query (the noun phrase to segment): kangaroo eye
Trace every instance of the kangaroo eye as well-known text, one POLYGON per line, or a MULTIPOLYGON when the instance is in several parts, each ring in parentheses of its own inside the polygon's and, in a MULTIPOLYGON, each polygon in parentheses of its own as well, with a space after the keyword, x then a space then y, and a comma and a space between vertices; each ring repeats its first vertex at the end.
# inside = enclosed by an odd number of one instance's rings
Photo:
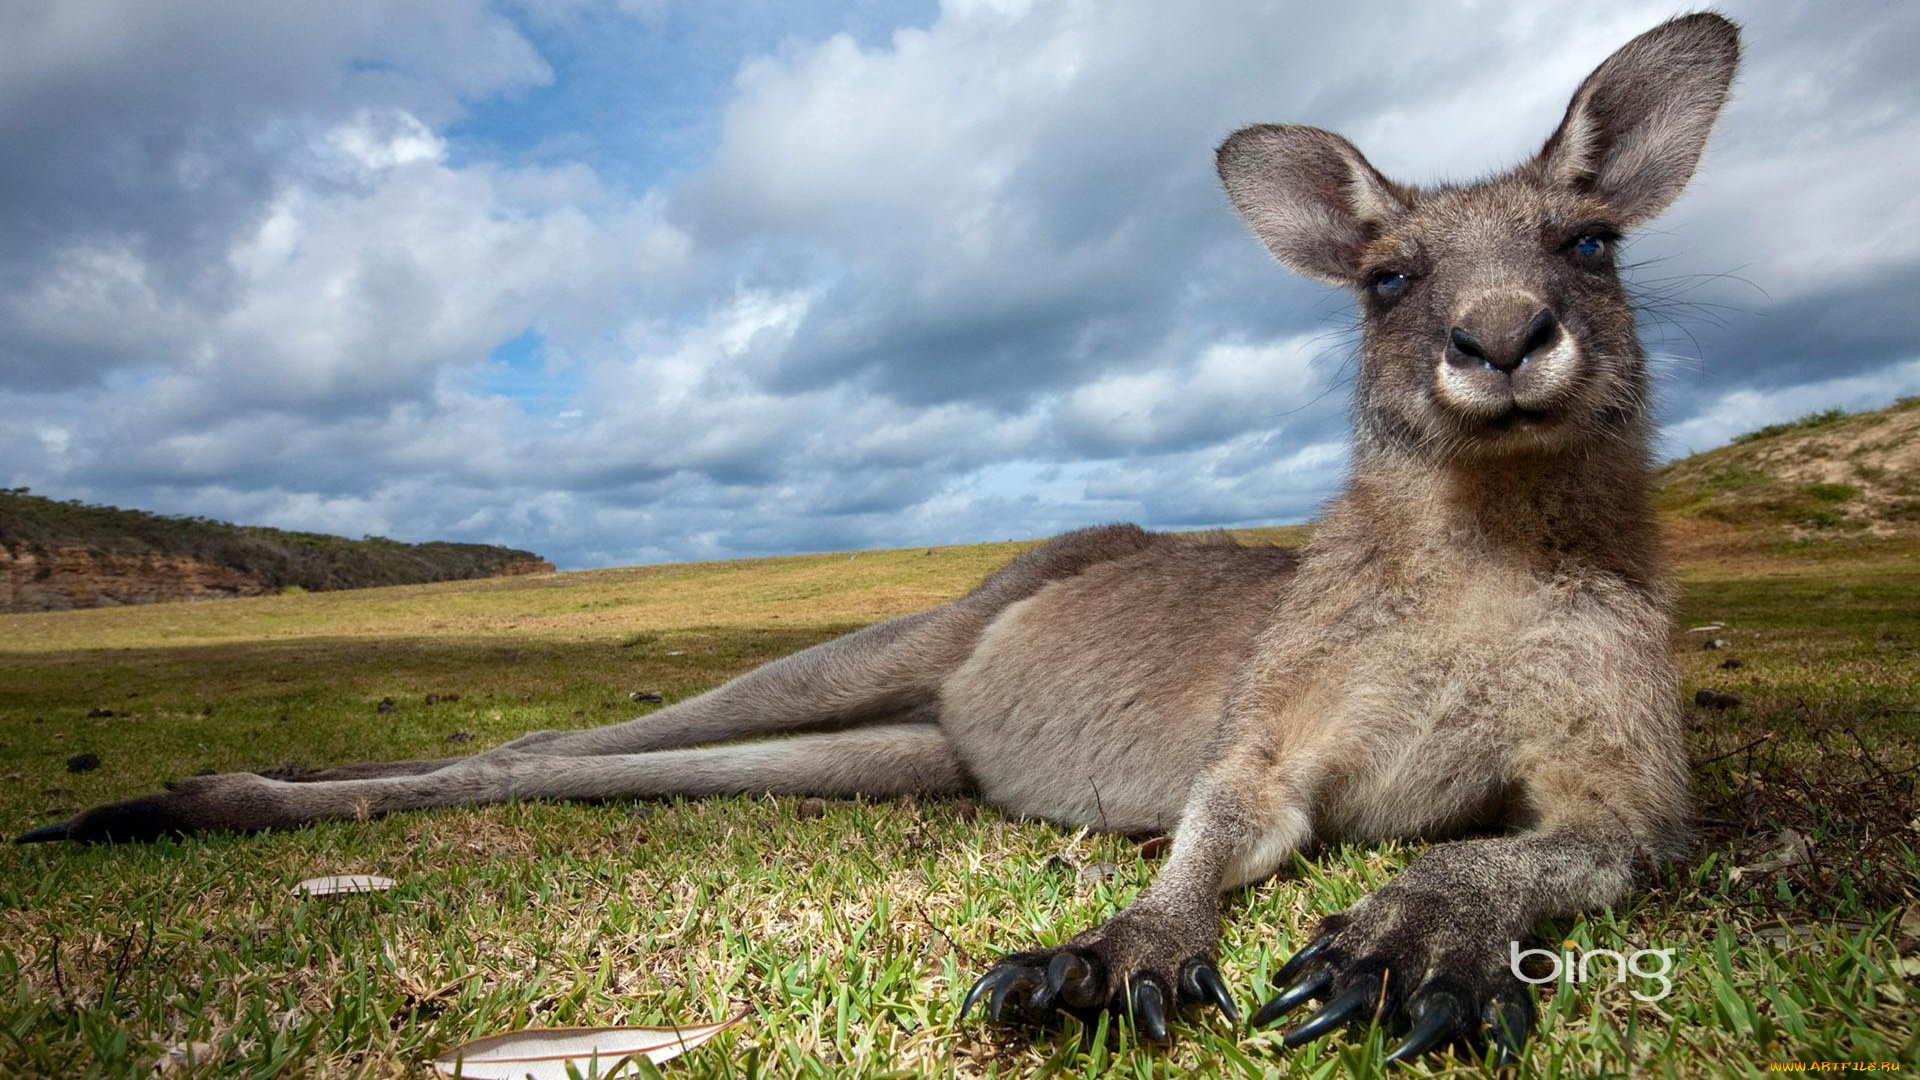
POLYGON ((1410 280, 1407 274, 1396 272, 1386 272, 1375 277, 1371 287, 1375 295, 1382 300, 1393 300, 1403 293, 1410 280))
POLYGON ((1571 251, 1577 256, 1583 259, 1590 260, 1600 258, 1607 250, 1607 241, 1602 237, 1591 235, 1583 235, 1572 242, 1571 251))

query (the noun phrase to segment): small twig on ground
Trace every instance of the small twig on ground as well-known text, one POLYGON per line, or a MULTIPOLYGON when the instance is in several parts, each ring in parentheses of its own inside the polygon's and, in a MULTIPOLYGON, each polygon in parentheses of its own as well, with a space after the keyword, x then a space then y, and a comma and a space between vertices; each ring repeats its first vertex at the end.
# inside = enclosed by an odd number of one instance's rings
POLYGON ((51 961, 52 975, 56 992, 68 1013, 75 1012, 75 1005, 66 985, 60 962, 62 943, 57 932, 52 935, 51 961))
POLYGON ((1750 750, 1761 743, 1773 738, 1773 733, 1768 732, 1749 742, 1726 752, 1703 760, 1692 763, 1692 768, 1697 770, 1714 763, 1742 752, 1750 750))
POLYGON ((970 951, 963 948, 945 931, 934 922, 926 912, 923 904, 916 901, 914 905, 915 909, 923 923, 933 932, 946 941, 950 949, 967 964, 971 966, 976 965, 976 958, 971 955, 970 951))
POLYGON ((1845 730, 1860 749, 1863 758, 1884 778, 1892 778, 1893 774, 1875 758, 1854 726, 1848 725, 1845 730))

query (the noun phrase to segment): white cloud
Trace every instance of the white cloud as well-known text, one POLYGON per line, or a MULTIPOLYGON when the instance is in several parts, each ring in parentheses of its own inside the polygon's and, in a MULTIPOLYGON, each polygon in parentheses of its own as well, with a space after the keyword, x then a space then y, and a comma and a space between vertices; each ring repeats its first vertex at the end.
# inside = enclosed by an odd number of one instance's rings
POLYGON ((1661 444, 1666 456, 1677 457, 1723 445, 1733 437, 1765 425, 1784 422, 1833 407, 1853 411, 1884 406, 1892 399, 1920 394, 1920 356, 1873 372, 1765 389, 1734 388, 1722 394, 1703 409, 1662 429, 1661 444))
POLYGON ((447 156, 447 143, 417 118, 403 110, 384 110, 362 109, 351 120, 327 131, 323 138, 325 146, 354 164, 363 175, 420 162, 440 162, 447 156))
POLYGON ((1319 336, 1301 335, 1257 346, 1236 339, 1207 345, 1191 362, 1173 358, 1151 369, 1095 377, 1069 392, 1060 411, 1060 425, 1077 445, 1106 454, 1157 449, 1217 440, 1223 435, 1272 426, 1279 418, 1313 397, 1315 380, 1310 368, 1323 350, 1319 336))
MULTIPOLYGON (((77 238, 48 253, 38 273, 18 291, 0 297, 0 312, 14 339, 50 354, 50 367, 85 366, 100 353, 134 356, 151 363, 192 355, 202 318, 188 303, 157 285, 147 261, 126 242, 113 238, 77 238)), ((64 372, 51 372, 57 380, 64 372)))

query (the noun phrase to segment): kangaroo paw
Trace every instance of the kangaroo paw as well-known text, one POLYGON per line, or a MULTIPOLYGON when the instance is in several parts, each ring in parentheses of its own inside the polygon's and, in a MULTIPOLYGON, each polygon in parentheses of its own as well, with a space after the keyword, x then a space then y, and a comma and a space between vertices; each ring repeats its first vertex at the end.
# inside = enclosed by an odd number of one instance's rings
POLYGON ((1128 1017, 1143 1038, 1164 1042, 1170 1038, 1168 1022, 1185 1002, 1216 1008, 1232 1023, 1240 1016, 1208 950, 1185 942, 1186 935, 1165 932, 1154 917, 1124 913, 1112 921, 1057 948, 1012 953, 976 981, 961 1004, 961 1018, 981 999, 991 1020, 1045 1026, 1063 1012, 1090 1021, 1101 1011, 1128 1017))
POLYGON ((1323 1004, 1283 1034, 1283 1044, 1293 1048, 1354 1023, 1375 1021, 1400 1038, 1385 1057, 1388 1062, 1406 1060, 1446 1044, 1491 1050, 1498 1065, 1516 1062, 1537 1018, 1532 1000, 1521 980, 1507 969, 1500 943, 1477 940, 1485 934, 1447 932, 1448 920, 1422 909, 1438 901, 1433 895, 1386 890, 1322 924, 1315 938, 1284 965, 1274 980, 1279 992, 1253 1016, 1254 1027, 1268 1026, 1312 999, 1323 1004))

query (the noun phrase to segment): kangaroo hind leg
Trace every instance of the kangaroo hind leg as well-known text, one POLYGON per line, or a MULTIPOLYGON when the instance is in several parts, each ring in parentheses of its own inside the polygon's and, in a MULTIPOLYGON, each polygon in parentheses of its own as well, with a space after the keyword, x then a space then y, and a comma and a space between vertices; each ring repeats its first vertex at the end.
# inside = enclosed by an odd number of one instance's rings
POLYGON ((465 755, 447 758, 368 762, 304 771, 285 776, 275 776, 271 770, 261 775, 300 783, 417 775, 434 772, 465 759, 465 755))
MULTIPOLYGON (((587 729, 537 731, 481 754, 512 752, 562 757, 632 754, 726 743, 739 739, 912 719, 932 723, 937 717, 938 684, 971 650, 985 619, 964 602, 871 626, 762 665, 700 695, 623 723, 587 729)), ((300 783, 403 777, 436 772, 468 759, 463 757, 401 761, 374 761, 324 768, 285 778, 300 783)))
POLYGON ((557 755, 628 754, 713 744, 747 737, 896 721, 902 714, 932 720, 942 683, 971 655, 985 627, 1008 606, 1033 594, 1050 581, 1079 574, 1090 566, 1176 543, 1132 526, 1104 526, 1061 535, 1017 557, 968 594, 942 607, 882 622, 760 666, 704 694, 625 723, 579 731, 539 732, 507 744, 510 749, 557 755))
POLYGON ((895 797, 911 794, 946 794, 967 791, 971 784, 946 737, 931 724, 896 724, 741 744, 626 755, 559 757, 513 751, 472 756, 444 769, 422 775, 298 783, 279 781, 246 772, 187 778, 159 794, 90 809, 71 821, 28 833, 21 842, 68 839, 86 842, 144 840, 216 829, 247 831, 291 828, 314 822, 360 819, 398 811, 536 799, 575 800, 749 794, 895 797))
MULTIPOLYGON (((940 685, 971 655, 984 628, 1008 606, 1036 592, 1046 583, 1081 573, 1089 567, 1178 542, 1129 526, 1105 526, 1064 534, 1017 557, 968 594, 941 607, 876 624, 760 666, 702 694, 624 723, 584 730, 535 732, 508 743, 501 749, 556 756, 632 754, 723 743, 743 738, 912 720, 935 723, 940 685)), ((401 776, 436 771, 461 758, 394 763, 372 762, 324 770, 294 779, 320 781, 401 776)))

